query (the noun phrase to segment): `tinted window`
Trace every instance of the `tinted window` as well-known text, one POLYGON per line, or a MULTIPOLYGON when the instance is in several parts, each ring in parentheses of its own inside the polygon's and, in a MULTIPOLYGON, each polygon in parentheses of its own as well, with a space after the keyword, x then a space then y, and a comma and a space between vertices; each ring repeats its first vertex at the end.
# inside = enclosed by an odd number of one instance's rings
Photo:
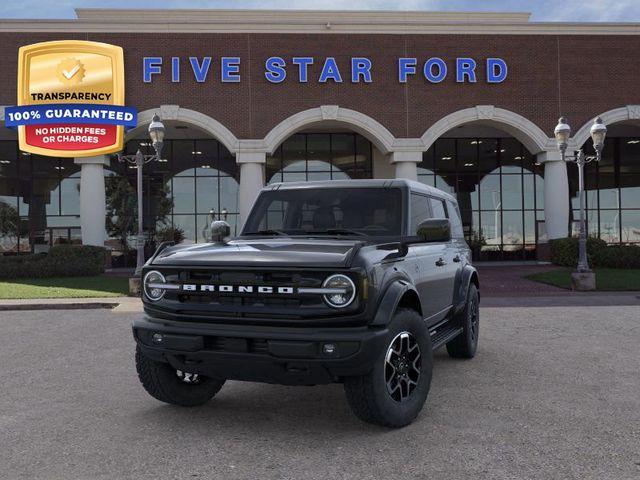
POLYGON ((447 201, 447 208, 451 224, 452 232, 452 237, 457 238, 463 238, 463 228, 462 223, 457 205, 450 201, 447 201))
POLYGON ((411 193, 410 218, 410 235, 416 235, 418 225, 425 220, 429 219, 431 216, 429 208, 429 198, 422 195, 411 193))
POLYGON ((430 198, 431 203, 431 207, 433 212, 433 218, 447 218, 446 212, 443 200, 434 198, 430 198))
POLYGON ((281 190, 264 192, 260 195, 243 231, 244 234, 266 230, 277 230, 292 235, 332 233, 331 230, 340 229, 351 230, 373 236, 397 236, 401 235, 402 209, 402 198, 400 189, 378 188, 321 188, 317 189, 281 190))

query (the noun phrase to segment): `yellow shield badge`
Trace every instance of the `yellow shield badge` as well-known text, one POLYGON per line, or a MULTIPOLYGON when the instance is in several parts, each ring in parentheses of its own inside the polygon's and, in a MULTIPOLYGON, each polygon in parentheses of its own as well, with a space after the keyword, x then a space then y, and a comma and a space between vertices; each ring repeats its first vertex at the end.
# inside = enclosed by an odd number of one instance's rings
POLYGON ((19 51, 18 76, 18 106, 6 108, 5 114, 7 127, 18 127, 20 150, 43 155, 63 157, 84 157, 115 152, 123 149, 124 127, 134 127, 138 121, 135 109, 124 106, 125 92, 123 51, 121 47, 97 42, 66 40, 39 43, 21 47, 19 51))

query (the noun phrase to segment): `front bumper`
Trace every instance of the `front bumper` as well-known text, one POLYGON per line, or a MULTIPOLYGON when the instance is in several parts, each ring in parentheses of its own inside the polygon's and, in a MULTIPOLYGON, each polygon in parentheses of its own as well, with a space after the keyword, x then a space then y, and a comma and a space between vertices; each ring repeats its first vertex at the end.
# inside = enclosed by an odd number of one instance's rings
POLYGON ((335 328, 297 328, 194 323, 159 320, 145 316, 133 321, 133 335, 143 353, 153 359, 169 363, 178 370, 219 378, 291 385, 307 385, 333 383, 346 376, 362 375, 368 372, 385 349, 388 332, 386 328, 355 327, 335 328))

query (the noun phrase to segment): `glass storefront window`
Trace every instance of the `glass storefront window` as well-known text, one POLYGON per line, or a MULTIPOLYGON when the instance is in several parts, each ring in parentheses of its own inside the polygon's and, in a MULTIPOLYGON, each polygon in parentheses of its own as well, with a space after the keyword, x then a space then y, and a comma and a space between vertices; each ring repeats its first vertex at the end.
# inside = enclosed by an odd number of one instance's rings
POLYGON ((281 182, 336 180, 354 178, 372 178, 372 147, 370 142, 360 135, 353 133, 302 133, 291 136, 272 155, 267 157, 266 168, 267 183, 281 182))
POLYGON ((511 174, 507 175, 502 174, 502 193, 503 209, 518 210, 522 210, 523 206, 523 200, 522 177, 521 175, 515 175, 511 174))
MULTIPOLYGON (((630 137, 613 137, 607 136, 602 160, 588 165, 585 171, 585 184, 587 204, 588 233, 611 243, 639 243, 638 237, 635 233, 633 225, 636 211, 640 208, 640 143, 639 139, 630 137)), ((576 235, 579 216, 578 175, 575 165, 568 164, 568 171, 572 210, 571 208, 573 231, 576 235)), ((583 147, 586 152, 593 152, 590 139, 583 147)))
POLYGON ((636 210, 623 210, 621 213, 621 219, 620 219, 622 234, 621 242, 628 243, 640 243, 640 209, 636 210))
POLYGON ((544 186, 543 169, 535 165, 535 159, 518 140, 511 138, 440 138, 423 156, 423 160, 418 166, 418 180, 451 193, 457 197, 462 217, 465 236, 477 258, 488 260, 535 258, 535 250, 538 240, 538 217, 543 220, 544 198, 543 190, 544 186))
MULTIPOLYGON (((625 173, 624 175, 621 171, 620 180, 620 186, 621 208, 640 208, 640 174, 625 173)), ((640 158, 638 160, 640 164, 640 158)))

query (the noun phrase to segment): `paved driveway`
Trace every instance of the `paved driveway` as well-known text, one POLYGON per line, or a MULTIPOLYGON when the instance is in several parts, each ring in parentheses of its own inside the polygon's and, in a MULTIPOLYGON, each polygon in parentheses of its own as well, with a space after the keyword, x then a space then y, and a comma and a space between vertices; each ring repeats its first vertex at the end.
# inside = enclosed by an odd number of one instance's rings
POLYGON ((438 479, 549 478, 640 479, 640 314, 638 306, 617 307, 483 308, 481 347, 474 361, 453 361, 442 352, 436 355, 434 378, 428 404, 416 423, 402 430, 391 431, 363 424, 350 414, 340 385, 324 387, 287 387, 229 382, 211 404, 191 410, 163 405, 145 394, 137 380, 133 366, 133 342, 128 328, 133 314, 101 310, 0 312, 0 479, 57 479, 210 478, 221 479, 438 479))

